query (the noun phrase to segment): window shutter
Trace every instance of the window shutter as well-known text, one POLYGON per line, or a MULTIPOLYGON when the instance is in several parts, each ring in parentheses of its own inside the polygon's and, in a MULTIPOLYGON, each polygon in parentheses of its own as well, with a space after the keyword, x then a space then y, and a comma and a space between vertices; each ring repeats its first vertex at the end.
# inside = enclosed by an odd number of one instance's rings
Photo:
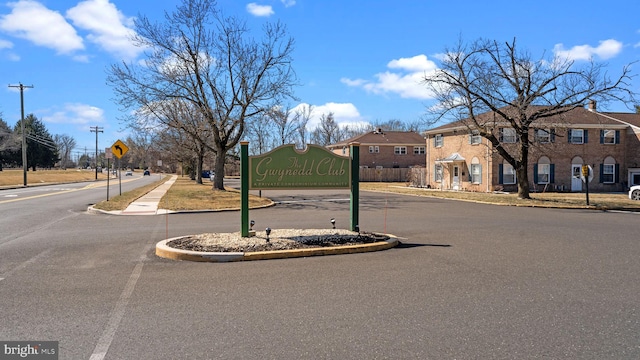
POLYGON ((589 130, 585 129, 583 131, 584 140, 583 138, 583 143, 588 143, 588 131, 589 130))
POLYGON ((533 168, 534 176, 534 183, 538 184, 538 165, 539 164, 535 163, 533 168))
POLYGON ((621 131, 617 130, 615 132, 615 144, 620 144, 620 132, 621 131))
POLYGON ((499 128, 499 142, 503 142, 503 128, 499 128))
POLYGON ((556 132, 555 134, 555 129, 551 129, 550 132, 550 142, 554 143, 555 142, 555 138, 556 132))
POLYGON ((479 179, 478 183, 481 184, 482 182, 482 165, 478 165, 479 169, 479 179))
POLYGON ((604 144, 604 130, 600 130, 600 144, 604 144))
POLYGON ((614 181, 615 183, 619 183, 620 182, 619 173, 620 165, 616 163, 614 167, 615 175, 614 174, 615 178, 614 181))
POLYGON ((503 164, 499 164, 498 173, 499 179, 498 183, 501 184, 503 184, 503 166, 504 168, 503 164))
POLYGON ((572 141, 572 129, 568 129, 567 134, 568 143, 571 143, 572 141))
POLYGON ((471 144, 472 142, 472 134, 469 134, 468 137, 468 144, 471 144))
POLYGON ((600 164, 599 168, 600 170, 599 179, 599 183, 603 183, 604 181, 603 176, 604 164, 600 164))
POLYGON ((555 164, 550 164, 550 171, 549 182, 551 183, 555 183, 554 174, 555 176, 555 164))

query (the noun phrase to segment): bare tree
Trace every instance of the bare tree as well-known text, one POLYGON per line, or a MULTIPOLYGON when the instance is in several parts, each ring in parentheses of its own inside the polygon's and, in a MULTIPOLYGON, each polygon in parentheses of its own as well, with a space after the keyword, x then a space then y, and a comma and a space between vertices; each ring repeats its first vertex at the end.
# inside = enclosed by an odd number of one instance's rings
POLYGON ((299 148, 305 148, 308 142, 307 125, 312 115, 314 108, 312 105, 305 105, 295 111, 293 115, 298 135, 298 139, 296 142, 299 148))
POLYGON ((73 149, 77 146, 76 140, 72 137, 66 134, 60 135, 54 135, 53 139, 58 149, 61 164, 60 165, 62 169, 66 169, 71 162, 70 156, 73 149))
POLYGON ((253 155, 261 154, 272 149, 277 142, 274 136, 275 129, 270 117, 265 113, 260 116, 250 119, 247 123, 246 134, 246 138, 252 145, 250 148, 250 154, 253 155))
POLYGON ((619 76, 611 78, 605 70, 604 65, 591 61, 582 65, 565 58, 542 59, 534 61, 530 55, 517 49, 515 40, 503 44, 496 41, 480 39, 468 44, 460 40, 455 48, 445 50, 446 55, 439 70, 424 77, 424 83, 434 94, 439 103, 433 108, 434 121, 445 119, 459 120, 472 131, 476 131, 490 142, 494 150, 517 171, 518 198, 529 199, 528 161, 529 149, 534 140, 530 133, 544 121, 585 105, 588 100, 607 101, 616 100, 633 102, 634 94, 629 88, 631 77, 630 66, 625 66, 619 76), (510 128, 516 138, 515 144, 505 144, 500 140, 499 128, 510 128))
POLYGON ((328 114, 322 114, 320 118, 320 122, 316 128, 311 132, 311 141, 316 144, 324 146, 340 141, 343 138, 342 131, 339 126, 335 120, 333 112, 328 114))
POLYGON ((290 143, 294 140, 294 136, 298 129, 296 128, 300 125, 295 120, 295 116, 290 108, 291 107, 275 106, 267 112, 267 116, 271 119, 276 129, 278 137, 277 139, 278 145, 282 145, 290 143))
POLYGON ((291 98, 295 75, 291 67, 293 47, 293 40, 288 37, 285 27, 279 23, 265 23, 260 40, 253 38, 245 23, 236 18, 224 16, 217 8, 215 0, 183 0, 173 13, 166 13, 164 23, 152 23, 146 16, 140 16, 135 23, 137 34, 133 39, 136 44, 147 49, 145 63, 115 64, 109 70, 108 83, 113 87, 120 105, 126 108, 147 108, 170 99, 181 99, 192 104, 199 109, 212 132, 211 150, 216 154, 214 189, 224 190, 224 165, 227 152, 236 146, 244 133, 247 119, 258 116, 285 98, 291 98))

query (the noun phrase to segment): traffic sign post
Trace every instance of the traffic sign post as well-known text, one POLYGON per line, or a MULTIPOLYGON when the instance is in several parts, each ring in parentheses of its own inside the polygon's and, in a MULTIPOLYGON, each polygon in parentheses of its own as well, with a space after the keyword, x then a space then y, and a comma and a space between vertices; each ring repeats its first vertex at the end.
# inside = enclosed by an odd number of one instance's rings
MULTIPOLYGON (((114 156, 116 156, 119 160, 118 164, 120 168, 121 167, 120 160, 128 151, 128 147, 120 140, 118 140, 111 146, 111 150, 114 156)), ((121 180, 121 173, 120 169, 118 169, 119 179, 120 195, 122 195, 121 180)))
POLYGON ((582 165, 581 172, 581 179, 585 184, 586 201, 586 205, 589 206, 589 182, 591 182, 593 178, 593 170, 591 166, 587 165, 582 165))

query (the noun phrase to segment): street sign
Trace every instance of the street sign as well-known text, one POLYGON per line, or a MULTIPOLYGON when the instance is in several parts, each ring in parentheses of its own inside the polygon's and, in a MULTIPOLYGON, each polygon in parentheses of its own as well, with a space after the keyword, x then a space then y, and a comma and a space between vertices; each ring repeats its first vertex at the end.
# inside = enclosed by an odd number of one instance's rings
POLYGON ((582 165, 581 171, 581 175, 580 177, 583 183, 590 182, 593 180, 593 170, 591 166, 589 165, 582 165))
POLYGON ((108 159, 112 159, 113 157, 113 153, 111 148, 109 147, 110 148, 105 148, 105 158, 108 159))
POLYGON ((128 148, 122 141, 118 140, 110 147, 114 156, 115 156, 119 159, 127 153, 128 149, 128 148))

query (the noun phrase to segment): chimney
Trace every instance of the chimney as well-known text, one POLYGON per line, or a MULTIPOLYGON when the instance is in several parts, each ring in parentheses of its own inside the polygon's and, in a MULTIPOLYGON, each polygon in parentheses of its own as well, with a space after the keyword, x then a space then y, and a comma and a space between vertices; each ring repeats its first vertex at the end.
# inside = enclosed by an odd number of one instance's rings
POLYGON ((589 100, 588 106, 588 110, 594 112, 596 111, 596 101, 594 100, 589 100))

